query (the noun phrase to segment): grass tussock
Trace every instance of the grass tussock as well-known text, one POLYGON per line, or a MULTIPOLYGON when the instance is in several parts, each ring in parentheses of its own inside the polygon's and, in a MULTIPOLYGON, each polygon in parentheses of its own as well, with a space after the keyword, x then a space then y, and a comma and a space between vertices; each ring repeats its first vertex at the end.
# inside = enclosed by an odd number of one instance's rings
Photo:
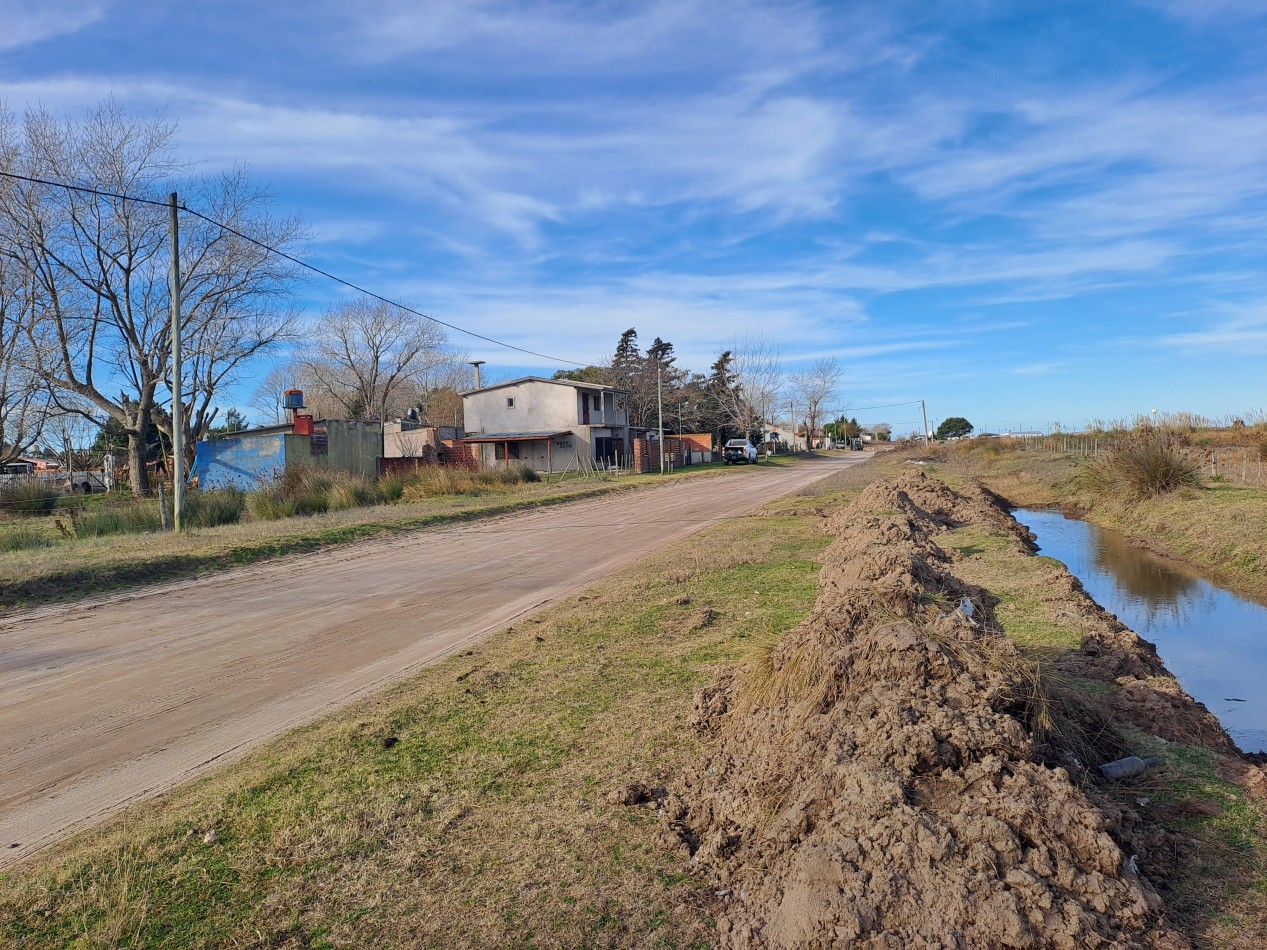
POLYGON ((1154 498, 1188 488, 1196 489, 1202 486, 1200 463, 1189 454, 1186 438, 1169 430, 1142 430, 1120 440, 1117 445, 1088 464, 1080 475, 1084 487, 1099 494, 1114 495, 1133 501, 1154 498))
POLYGON ((206 528, 239 523, 246 508, 246 495, 240 489, 227 488, 207 492, 193 491, 186 494, 184 499, 183 524, 189 528, 206 528))
POLYGON ((151 499, 134 499, 123 502, 85 508, 73 514, 74 533, 76 538, 98 538, 112 535, 150 533, 160 531, 162 527, 162 517, 158 500, 151 499))
POLYGON ((31 478, 12 482, 0 488, 0 513, 23 516, 38 515, 47 515, 56 507, 61 494, 58 489, 37 479, 31 478))
POLYGON ((57 538, 42 525, 23 522, 0 524, 0 553, 22 551, 48 547, 57 543, 57 538))
POLYGON ((401 486, 401 499, 407 501, 450 495, 479 495, 521 484, 539 483, 540 477, 536 471, 525 465, 471 469, 437 466, 422 469, 405 477, 401 486))

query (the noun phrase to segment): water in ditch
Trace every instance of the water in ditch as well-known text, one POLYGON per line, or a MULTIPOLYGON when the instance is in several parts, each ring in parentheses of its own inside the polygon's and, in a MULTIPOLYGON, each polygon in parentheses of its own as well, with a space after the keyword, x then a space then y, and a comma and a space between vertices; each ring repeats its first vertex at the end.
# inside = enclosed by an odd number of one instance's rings
POLYGON ((1081 582, 1090 596, 1142 637, 1155 643, 1162 659, 1187 692, 1215 713, 1239 748, 1248 752, 1267 752, 1267 607, 1225 591, 1184 567, 1129 544, 1122 535, 1046 509, 1016 509, 1013 516, 1035 534, 1041 554, 1062 561, 1081 582))

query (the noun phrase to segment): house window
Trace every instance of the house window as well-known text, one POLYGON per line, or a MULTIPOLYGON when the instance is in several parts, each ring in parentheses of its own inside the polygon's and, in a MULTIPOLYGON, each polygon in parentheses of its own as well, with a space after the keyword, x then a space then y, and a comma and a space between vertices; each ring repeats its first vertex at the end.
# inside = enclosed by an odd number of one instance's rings
POLYGON ((520 459, 520 442, 510 442, 508 443, 494 443, 496 460, 505 460, 507 457, 507 450, 509 450, 509 459, 520 459))
POLYGON ((507 397, 506 402, 506 408, 514 408, 514 397, 507 397))

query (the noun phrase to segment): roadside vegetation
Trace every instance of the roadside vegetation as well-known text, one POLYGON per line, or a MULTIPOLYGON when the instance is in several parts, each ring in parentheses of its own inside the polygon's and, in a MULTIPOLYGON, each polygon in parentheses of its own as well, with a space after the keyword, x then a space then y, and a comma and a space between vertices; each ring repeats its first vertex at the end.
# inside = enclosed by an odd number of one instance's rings
MULTIPOLYGON (((247 493, 232 489, 187 493, 184 532, 163 532, 159 500, 105 495, 35 497, 19 496, 21 508, 0 503, 0 610, 56 599, 67 599, 320 548, 432 526, 443 522, 490 516, 529 506, 554 504, 574 499, 663 483, 660 475, 615 476, 604 474, 554 476, 545 480, 527 467, 471 470, 436 468, 370 482, 349 475, 318 468, 292 469, 276 482, 247 493)), ((663 478, 677 480, 719 474, 725 467, 715 463, 681 470, 663 478)))

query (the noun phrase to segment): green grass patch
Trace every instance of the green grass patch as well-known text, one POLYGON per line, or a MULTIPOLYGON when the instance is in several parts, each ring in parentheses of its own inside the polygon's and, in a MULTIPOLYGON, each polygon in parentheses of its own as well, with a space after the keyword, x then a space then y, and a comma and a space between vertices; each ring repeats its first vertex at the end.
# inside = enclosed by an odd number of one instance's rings
POLYGON ((58 538, 54 530, 44 524, 21 521, 0 523, 0 553, 30 550, 49 547, 57 543, 58 538))
POLYGON ((153 533, 162 530, 162 516, 158 501, 150 499, 134 499, 103 506, 82 509, 73 515, 74 533, 77 538, 97 538, 121 534, 153 533))

